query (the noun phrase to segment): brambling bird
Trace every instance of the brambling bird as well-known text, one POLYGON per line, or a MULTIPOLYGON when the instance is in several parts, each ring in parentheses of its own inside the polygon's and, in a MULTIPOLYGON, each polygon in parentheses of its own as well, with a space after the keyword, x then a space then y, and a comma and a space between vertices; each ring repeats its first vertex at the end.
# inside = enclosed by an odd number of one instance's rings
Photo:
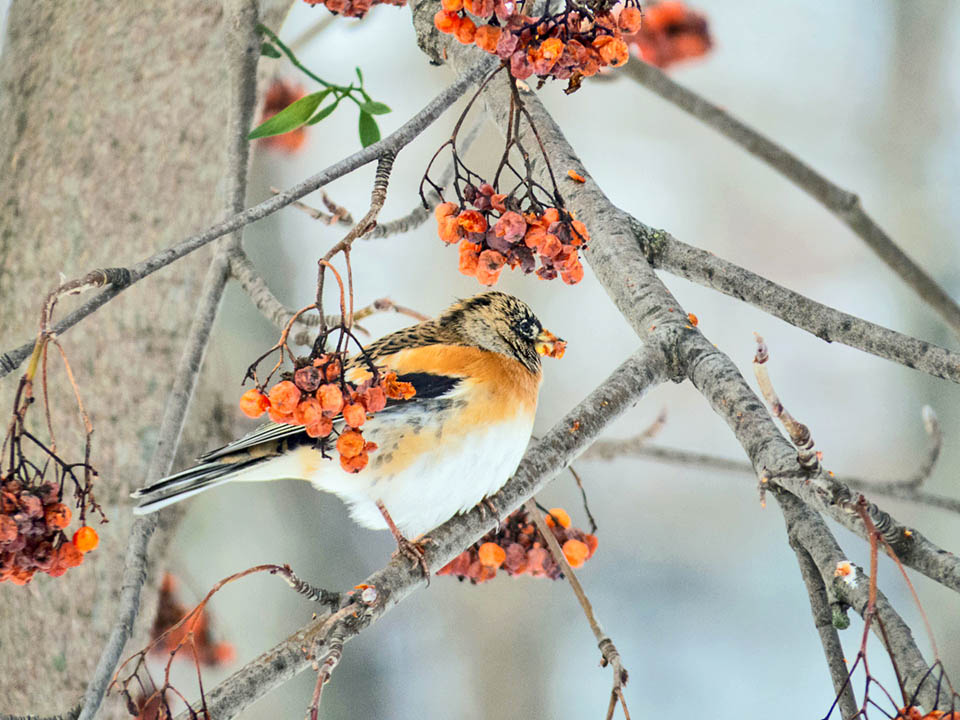
MULTIPOLYGON (((364 355, 379 367, 397 373, 399 381, 412 383, 416 393, 411 399, 392 403, 366 420, 363 434, 380 446, 365 469, 351 475, 322 455, 321 446, 306 434, 304 427, 272 423, 200 458, 200 464, 133 493, 140 502, 134 513, 146 514, 228 481, 260 481, 290 478, 308 480, 318 489, 336 494, 346 502, 356 523, 372 529, 392 529, 402 552, 409 555, 410 539, 428 531, 455 515, 469 510, 502 487, 519 463, 531 436, 541 380, 540 354, 561 357, 565 343, 544 328, 529 307, 519 299, 500 292, 489 292, 455 303, 437 318, 390 334, 366 346, 364 355)), ((368 364, 357 356, 348 363, 343 374, 349 382, 359 383, 371 375, 368 364)), ((423 568, 422 547, 417 550, 423 568)))

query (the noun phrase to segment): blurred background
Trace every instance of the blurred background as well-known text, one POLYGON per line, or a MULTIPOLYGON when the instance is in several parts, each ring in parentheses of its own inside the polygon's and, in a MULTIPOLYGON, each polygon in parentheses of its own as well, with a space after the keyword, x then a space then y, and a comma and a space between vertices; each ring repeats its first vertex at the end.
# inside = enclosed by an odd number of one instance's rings
MULTIPOLYGON (((625 695, 634 717, 709 710, 714 718, 753 717, 785 707, 792 717, 823 717, 834 696, 805 593, 775 502, 762 509, 753 477, 624 459, 577 463, 599 526, 599 549, 579 575, 632 676, 625 695)), ((843 3, 702 1, 693 6, 707 16, 715 46, 707 56, 669 68, 671 75, 776 140, 843 187, 858 192, 866 208, 903 248, 960 298, 960 203, 960 4, 944 1, 847 0, 843 3)), ((797 188, 729 142, 620 74, 605 82, 588 81, 569 98, 552 82, 539 92, 586 166, 613 202, 642 220, 828 305, 939 344, 958 347, 936 317, 837 220, 797 188)), ((577 603, 565 582, 502 577, 477 587, 441 576, 351 643, 323 697, 322 718, 602 717, 612 682, 577 603)), ((772 380, 787 408, 810 427, 828 469, 887 480, 910 475, 927 447, 919 410, 930 403, 942 421, 945 444, 928 489, 956 497, 960 449, 960 388, 839 345, 831 345, 743 304, 668 275, 662 278, 687 311, 697 313, 702 331, 735 361, 752 383, 753 331, 767 338, 772 380)), ((216 580, 256 563, 289 563, 302 577, 325 588, 349 588, 385 563, 395 546, 390 536, 354 526, 340 501, 300 482, 228 486, 192 500, 171 548, 170 569, 182 580, 182 599, 195 603, 216 580)), ((570 341, 565 358, 546 363, 536 431, 546 430, 609 374, 639 343, 588 269, 582 283, 572 287, 505 271, 497 288, 526 299, 547 326, 570 341)), ((359 64, 371 95, 394 110, 379 119, 384 134, 396 128, 452 80, 449 69, 429 66, 417 47, 407 11, 378 6, 361 22, 338 18, 297 51, 305 65, 331 82, 348 83, 359 64)), ((357 243, 353 256, 358 305, 386 296, 430 315, 482 288, 457 272, 456 250, 442 246, 432 221, 405 235, 357 243)), ((275 578, 255 576, 223 591, 212 604, 216 636, 236 648, 235 663, 204 674, 207 688, 296 629, 316 610, 275 578)), ((246 229, 245 245, 279 299, 294 309, 312 302, 316 259, 345 233, 288 208, 246 229)), ((743 454, 727 427, 689 384, 658 387, 611 429, 611 438, 640 433, 665 409, 669 419, 655 443, 743 459, 743 454)), ((267 198, 270 186, 287 187, 359 148, 355 109, 345 106, 310 130, 304 147, 292 155, 261 148, 254 157, 248 203, 267 198)), ((239 382, 248 363, 275 341, 277 334, 236 287, 230 287, 208 359, 213 377, 239 382)), ((381 222, 411 211, 427 160, 449 134, 457 115, 452 110, 398 156, 381 222)), ((956 595, 912 572, 948 669, 960 681, 960 604, 956 595)), ((960 519, 937 509, 885 500, 879 504, 947 549, 960 548, 960 519)), ((245 718, 300 717, 316 678, 308 671, 247 710, 245 718)), ((327 187, 330 197, 359 216, 366 210, 374 169, 371 165, 327 187)), ((891 562, 881 564, 880 585, 915 630, 920 648, 930 651, 918 614, 891 562)), ((573 479, 565 472, 538 498, 546 507, 564 506, 580 527, 588 527, 573 479)), ((279 35, 290 43, 329 13, 298 1, 279 35)), ((497 130, 487 124, 467 158, 485 169, 501 147, 497 130)), ((409 323, 401 315, 379 315, 364 322, 375 337, 409 323)), ((867 564, 866 544, 837 527, 837 536, 854 563, 867 564)), ((873 671, 893 690, 896 685, 879 644, 871 640, 873 671)), ((280 77, 317 89, 285 61, 267 59, 280 77)), ((855 658, 862 626, 857 618, 841 636, 850 659, 855 658)))

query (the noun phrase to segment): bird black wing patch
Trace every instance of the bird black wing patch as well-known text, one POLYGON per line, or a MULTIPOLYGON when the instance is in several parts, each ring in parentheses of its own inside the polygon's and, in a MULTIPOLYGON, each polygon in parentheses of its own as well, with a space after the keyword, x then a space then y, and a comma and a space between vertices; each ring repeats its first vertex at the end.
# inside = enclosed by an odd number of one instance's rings
POLYGON ((411 383, 417 394, 409 400, 388 400, 388 407, 402 404, 437 398, 449 394, 462 381, 461 377, 452 376, 430 373, 409 373, 397 376, 398 381, 411 383))

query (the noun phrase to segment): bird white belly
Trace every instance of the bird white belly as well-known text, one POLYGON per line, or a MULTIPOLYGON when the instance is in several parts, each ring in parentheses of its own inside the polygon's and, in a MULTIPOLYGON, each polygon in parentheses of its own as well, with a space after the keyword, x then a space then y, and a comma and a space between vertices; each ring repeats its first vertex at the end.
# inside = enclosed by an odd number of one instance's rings
POLYGON ((389 452, 389 442, 381 442, 391 429, 372 427, 364 434, 380 443, 380 449, 371 455, 370 465, 358 474, 347 474, 335 460, 319 470, 311 480, 318 489, 335 493, 350 505, 353 520, 370 529, 387 529, 386 524, 375 502, 380 499, 405 537, 413 538, 432 529, 456 514, 471 509, 485 497, 497 491, 514 472, 527 446, 532 430, 533 418, 518 416, 515 420, 496 424, 457 439, 445 438, 435 444, 436 449, 423 452, 407 466, 391 474, 383 470, 389 463, 376 464, 377 455, 389 452))

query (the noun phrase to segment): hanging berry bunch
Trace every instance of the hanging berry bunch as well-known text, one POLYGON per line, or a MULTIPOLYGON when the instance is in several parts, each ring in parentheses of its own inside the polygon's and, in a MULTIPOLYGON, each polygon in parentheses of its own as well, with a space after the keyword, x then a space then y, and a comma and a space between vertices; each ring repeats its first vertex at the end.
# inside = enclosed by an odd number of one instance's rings
POLYGON ((305 307, 292 317, 277 344, 253 363, 247 371, 247 377, 256 381, 256 387, 247 390, 240 399, 240 408, 248 417, 257 418, 266 413, 273 422, 303 426, 308 436, 316 439, 320 449, 326 454, 334 436, 341 467, 347 472, 358 473, 369 463, 369 454, 377 450, 377 444, 364 439, 361 428, 370 416, 386 407, 388 400, 407 400, 417 394, 412 383, 400 381, 395 372, 385 372, 364 355, 362 346, 351 330, 352 312, 346 313, 341 278, 327 262, 341 286, 341 321, 339 325, 321 330, 309 356, 295 358, 287 343, 287 337, 294 322, 307 311, 317 309, 316 304, 305 307), (257 379, 256 368, 263 359, 278 349, 282 355, 263 383, 257 379), (268 388, 271 378, 283 364, 284 350, 294 359, 294 370, 280 373, 281 380, 268 388), (347 346, 352 340, 362 352, 358 360, 347 361, 347 346), (327 340, 335 332, 338 337, 335 350, 326 352, 327 340), (333 425, 337 418, 343 419, 343 427, 339 430, 333 425))
POLYGON ((524 13, 526 3, 513 0, 441 0, 442 9, 434 16, 434 24, 441 32, 454 35, 462 44, 475 44, 482 49, 501 58, 509 66, 512 76, 523 81, 534 74, 544 81, 549 78, 568 80, 567 93, 577 90, 583 77, 590 77, 606 66, 619 67, 629 60, 629 50, 623 36, 637 33, 641 26, 641 12, 635 0, 613 5, 602 0, 580 4, 568 0, 562 10, 551 15, 549 1, 544 16, 529 16, 524 13))
POLYGON ((373 5, 383 4, 401 7, 407 5, 407 0, 303 0, 310 6, 323 5, 332 13, 341 15, 345 17, 363 18, 373 5))
MULTIPOLYGON (((57 578, 83 562, 84 554, 96 548, 99 542, 98 532, 86 524, 87 510, 97 511, 105 523, 107 521, 94 499, 92 487, 96 472, 89 462, 93 427, 83 407, 73 375, 63 349, 55 338, 45 330, 40 333, 26 371, 20 380, 15 397, 13 414, 0 454, 0 580, 24 586, 40 571, 57 578), (57 452, 51 417, 47 387, 47 351, 51 343, 59 350, 76 397, 86 436, 84 462, 66 462, 57 452), (41 395, 46 416, 46 438, 42 440, 27 424, 27 414, 34 401, 34 380, 40 368, 41 395), (65 501, 64 490, 72 487, 75 508, 79 508, 79 528, 69 536, 68 531, 74 513, 65 501)), ((102 278, 86 279, 65 283, 48 297, 40 325, 46 328, 58 295, 81 291, 102 278)))
MULTIPOLYGON (((508 516, 499 529, 489 533, 437 572, 438 575, 452 575, 478 584, 491 579, 501 570, 512 576, 528 574, 534 577, 546 577, 554 580, 561 576, 561 568, 551 555, 545 538, 540 534, 533 520, 523 508, 508 516)), ((598 544, 596 536, 572 527, 569 514, 561 508, 553 508, 546 516, 547 523, 561 547, 568 563, 575 568, 581 567, 595 552, 598 544)))
POLYGON ((450 147, 454 170, 452 186, 456 201, 441 202, 435 210, 439 238, 449 245, 459 244, 459 271, 475 278, 483 285, 495 285, 504 267, 518 269, 547 280, 559 277, 568 284, 577 284, 584 275, 579 253, 589 242, 588 228, 568 211, 536 129, 519 93, 515 79, 511 78, 512 97, 504 150, 492 180, 488 182, 464 163, 457 151, 457 136, 467 113, 483 88, 505 66, 501 66, 484 82, 459 119, 452 136, 435 154, 421 182, 420 193, 424 205, 428 206, 425 190, 426 185, 443 201, 443 189, 430 179, 430 168, 445 147, 450 147), (547 188, 532 177, 534 165, 525 144, 530 138, 521 133, 521 120, 525 120, 533 138, 539 146, 551 186, 547 188))

